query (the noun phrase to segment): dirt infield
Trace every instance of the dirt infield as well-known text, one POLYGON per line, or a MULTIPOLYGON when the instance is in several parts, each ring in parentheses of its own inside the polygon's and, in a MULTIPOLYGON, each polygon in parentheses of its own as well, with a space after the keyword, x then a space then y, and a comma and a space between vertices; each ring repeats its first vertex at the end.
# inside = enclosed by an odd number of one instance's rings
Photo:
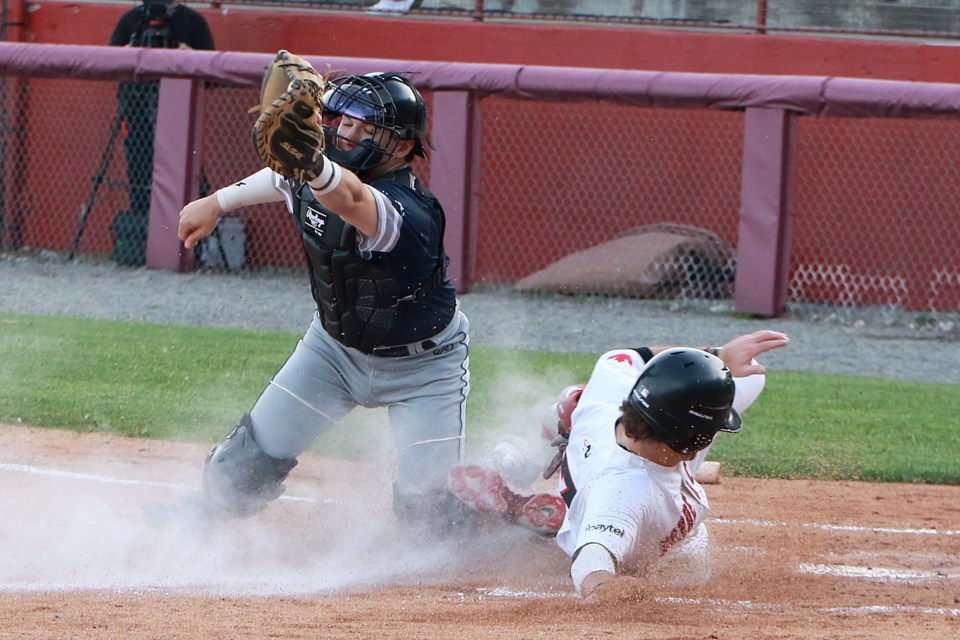
POLYGON ((0 429, 0 638, 142 639, 291 638, 449 639, 766 638, 960 638, 960 487, 765 480, 727 478, 707 489, 713 509, 709 526, 714 552, 704 560, 710 575, 684 574, 682 564, 669 565, 645 581, 634 581, 599 604, 586 604, 574 596, 566 574, 567 561, 552 542, 506 526, 477 532, 477 540, 438 548, 400 535, 390 523, 388 481, 380 468, 306 454, 291 476, 287 495, 259 516, 201 536, 177 530, 155 531, 142 523, 143 504, 170 500, 196 484, 207 446, 8 426, 0 429))

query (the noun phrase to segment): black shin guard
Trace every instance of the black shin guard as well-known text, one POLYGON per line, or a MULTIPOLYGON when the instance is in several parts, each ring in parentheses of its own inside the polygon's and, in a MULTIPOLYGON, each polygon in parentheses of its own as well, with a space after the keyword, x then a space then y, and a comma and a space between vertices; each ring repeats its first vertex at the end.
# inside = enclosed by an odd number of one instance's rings
POLYGON ((249 414, 245 414, 238 425, 223 442, 212 449, 207 458, 203 474, 203 486, 205 497, 212 506, 228 515, 242 517, 248 516, 263 510, 269 502, 279 497, 286 490, 282 483, 290 471, 297 463, 297 459, 279 459, 266 455, 253 438, 249 414))

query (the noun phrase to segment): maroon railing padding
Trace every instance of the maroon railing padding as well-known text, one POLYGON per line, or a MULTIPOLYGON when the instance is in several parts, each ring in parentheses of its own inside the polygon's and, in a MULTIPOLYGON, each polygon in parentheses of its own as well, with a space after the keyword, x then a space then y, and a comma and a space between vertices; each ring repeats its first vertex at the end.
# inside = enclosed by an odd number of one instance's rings
MULTIPOLYGON (((848 117, 923 117, 960 115, 960 85, 825 77, 700 74, 633 70, 575 69, 520 65, 432 62, 401 60, 307 57, 321 72, 329 68, 335 73, 361 73, 392 68, 414 74, 417 85, 426 90, 460 90, 542 100, 571 100, 600 99, 642 106, 726 109, 761 107, 788 109, 803 114, 848 117)), ((264 68, 273 58, 272 54, 194 51, 21 43, 0 43, 0 73, 9 76, 62 77, 107 80, 140 80, 167 77, 197 78, 231 85, 252 86, 260 83, 264 68)))

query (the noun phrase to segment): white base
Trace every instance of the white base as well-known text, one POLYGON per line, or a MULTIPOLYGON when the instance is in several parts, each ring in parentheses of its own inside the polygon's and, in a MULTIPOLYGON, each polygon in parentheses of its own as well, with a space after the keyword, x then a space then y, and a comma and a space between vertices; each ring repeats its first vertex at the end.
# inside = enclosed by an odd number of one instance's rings
POLYGON ((713 461, 704 461, 697 472, 696 479, 700 484, 719 484, 721 476, 722 464, 721 462, 713 461))

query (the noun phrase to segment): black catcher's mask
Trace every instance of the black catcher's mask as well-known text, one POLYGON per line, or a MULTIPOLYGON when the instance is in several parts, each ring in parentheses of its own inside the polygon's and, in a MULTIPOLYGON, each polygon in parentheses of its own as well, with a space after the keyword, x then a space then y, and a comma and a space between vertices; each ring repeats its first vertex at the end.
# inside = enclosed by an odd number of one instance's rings
POLYGON ((403 140, 415 140, 412 154, 427 158, 425 146, 433 147, 426 135, 427 111, 423 97, 409 81, 396 72, 387 72, 342 77, 331 81, 323 96, 324 116, 325 121, 345 116, 365 122, 386 131, 388 135, 366 140, 358 144, 349 151, 338 149, 339 136, 334 125, 323 126, 329 141, 325 151, 326 156, 364 178, 387 157, 392 156, 396 141, 403 140))

